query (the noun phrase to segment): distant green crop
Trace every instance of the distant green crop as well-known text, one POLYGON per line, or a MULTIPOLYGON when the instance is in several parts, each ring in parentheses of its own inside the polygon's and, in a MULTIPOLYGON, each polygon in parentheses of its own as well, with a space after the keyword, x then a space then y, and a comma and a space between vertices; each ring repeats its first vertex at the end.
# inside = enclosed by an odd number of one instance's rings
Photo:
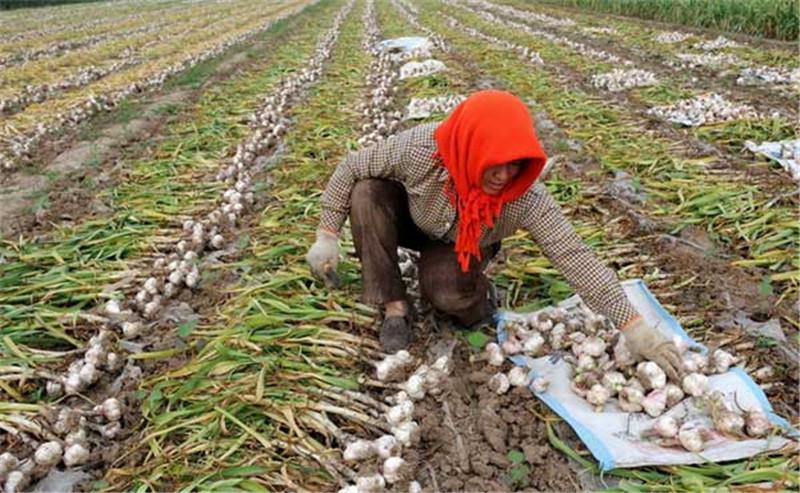
POLYGON ((795 0, 535 0, 529 3, 542 3, 601 11, 610 13, 732 32, 790 41, 797 40, 800 29, 799 7, 795 0))

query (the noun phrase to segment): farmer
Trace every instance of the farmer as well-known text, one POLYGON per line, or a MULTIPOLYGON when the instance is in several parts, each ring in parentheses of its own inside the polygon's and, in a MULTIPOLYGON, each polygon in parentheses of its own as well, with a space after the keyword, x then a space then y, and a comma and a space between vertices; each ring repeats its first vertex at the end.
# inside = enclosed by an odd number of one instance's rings
POLYGON ((475 93, 460 104, 444 122, 419 125, 350 155, 334 170, 322 197, 322 215, 315 242, 306 256, 313 274, 329 283, 339 258, 338 235, 349 214, 356 252, 362 263, 363 302, 381 306, 385 310, 379 338, 385 350, 390 353, 407 347, 412 342, 413 334, 405 288, 398 266, 397 246, 420 251, 418 270, 421 293, 434 307, 466 327, 492 321, 496 306, 484 268, 500 248, 501 240, 523 227, 591 309, 606 316, 622 330, 631 353, 657 363, 675 380, 682 364, 676 347, 663 334, 646 323, 630 304, 614 273, 603 265, 582 241, 544 186, 535 183, 547 161, 524 102, 507 92, 488 90, 475 93))

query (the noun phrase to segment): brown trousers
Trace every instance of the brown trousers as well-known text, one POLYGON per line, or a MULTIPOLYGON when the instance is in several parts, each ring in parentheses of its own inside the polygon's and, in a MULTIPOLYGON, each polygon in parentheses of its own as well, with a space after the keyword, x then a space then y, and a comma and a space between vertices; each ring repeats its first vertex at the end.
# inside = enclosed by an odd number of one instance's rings
POLYGON ((464 274, 459 266, 453 244, 431 239, 417 227, 410 216, 407 193, 401 183, 379 179, 359 180, 352 189, 350 221, 356 252, 362 263, 363 303, 378 304, 406 299, 406 289, 399 271, 397 249, 399 245, 420 252, 418 269, 421 294, 438 310, 453 317, 461 324, 468 326, 483 320, 493 312, 487 297, 488 281, 482 270, 499 249, 500 243, 481 249, 482 262, 473 261, 469 271, 464 274))

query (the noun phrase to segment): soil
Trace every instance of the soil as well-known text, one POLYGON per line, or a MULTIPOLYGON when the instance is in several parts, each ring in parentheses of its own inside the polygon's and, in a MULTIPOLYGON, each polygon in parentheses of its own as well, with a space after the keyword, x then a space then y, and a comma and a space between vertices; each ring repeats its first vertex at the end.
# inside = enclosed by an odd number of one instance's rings
POLYGON ((456 347, 453 357, 454 367, 445 390, 441 395, 426 399, 416 406, 415 418, 420 424, 421 444, 414 450, 419 465, 416 477, 425 491, 577 491, 580 487, 565 456, 550 446, 547 439, 546 424, 532 412, 535 397, 528 389, 515 388, 503 395, 493 394, 485 384, 497 370, 480 363, 469 363, 470 349, 461 344, 456 347), (511 452, 521 452, 525 458, 521 460, 511 452))

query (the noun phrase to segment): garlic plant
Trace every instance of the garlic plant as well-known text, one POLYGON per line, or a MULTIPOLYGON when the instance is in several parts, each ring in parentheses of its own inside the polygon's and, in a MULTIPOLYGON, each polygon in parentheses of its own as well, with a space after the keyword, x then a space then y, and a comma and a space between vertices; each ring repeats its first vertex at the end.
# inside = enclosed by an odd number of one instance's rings
POLYGON ((511 17, 533 21, 551 27, 568 27, 575 26, 575 21, 568 18, 560 18, 551 16, 544 14, 528 11, 519 10, 509 5, 494 4, 484 0, 466 0, 466 3, 483 10, 492 10, 500 14, 511 17))
POLYGON ((649 114, 668 121, 686 126, 698 126, 732 120, 750 118, 759 118, 760 114, 755 109, 748 105, 739 105, 729 102, 717 93, 709 93, 685 100, 680 101, 672 105, 654 107, 648 110, 649 114))
MULTIPOLYGON (((135 339, 147 334, 148 326, 155 325, 161 312, 180 291, 197 287, 200 280, 200 260, 207 251, 226 247, 234 238, 232 229, 253 200, 252 169, 256 164, 256 157, 274 151, 287 129, 286 113, 321 75, 324 64, 329 58, 345 18, 353 8, 354 2, 350 0, 338 13, 331 28, 321 38, 306 68, 285 77, 278 85, 277 94, 267 98, 252 119, 251 133, 240 146, 228 173, 223 172, 218 178, 232 185, 222 193, 218 207, 203 217, 185 220, 182 225, 184 239, 178 238, 164 249, 172 249, 171 253, 159 253, 148 269, 143 269, 140 287, 132 293, 114 293, 101 309, 105 325, 98 334, 92 337, 83 356, 70 364, 67 374, 53 379, 46 384, 51 396, 80 394, 106 375, 118 372, 125 360, 112 350, 118 337, 135 339)), ((83 401, 63 401, 53 408, 59 419, 51 426, 54 434, 63 438, 63 453, 60 459, 69 468, 88 463, 92 453, 87 433, 94 432, 107 439, 116 438, 122 431, 123 406, 115 396, 109 396, 92 408, 87 410, 83 401)), ((18 487, 46 474, 46 467, 22 469, 23 462, 9 476, 13 492, 18 487)), ((131 385, 141 378, 141 370, 130 362, 118 379, 125 377, 124 385, 131 385)), ((39 454, 41 464, 55 461, 56 447, 48 444, 39 454)), ((415 429, 404 422, 400 432, 410 444, 415 435, 415 429)))
POLYGON ((269 28, 281 19, 292 15, 305 6, 299 6, 285 13, 280 18, 267 21, 262 25, 231 38, 199 53, 188 56, 181 61, 159 71, 143 80, 132 82, 127 86, 107 93, 90 96, 80 103, 73 105, 69 110, 56 116, 55 120, 47 124, 39 123, 32 131, 24 132, 6 130, 0 137, 7 147, 0 151, 0 169, 12 170, 29 161, 35 148, 49 135, 79 125, 97 113, 111 109, 131 95, 160 88, 168 78, 219 55, 233 46, 243 43, 269 28))
POLYGON ((566 46, 579 53, 598 60, 628 66, 634 63, 602 50, 596 49, 579 42, 573 41, 568 38, 532 28, 527 24, 494 15, 491 11, 495 11, 519 20, 542 23, 553 27, 553 22, 549 23, 541 19, 539 15, 529 12, 518 11, 512 8, 508 9, 483 0, 470 0, 466 2, 468 6, 457 4, 452 0, 442 0, 447 4, 452 6, 459 5, 465 8, 474 14, 489 22, 546 39, 554 44, 566 46))
POLYGON ((591 82, 594 87, 607 90, 613 92, 617 92, 636 87, 643 87, 655 85, 658 81, 653 73, 648 71, 637 69, 624 70, 622 69, 615 69, 610 72, 595 75, 591 77, 591 82))
POLYGON ((542 64, 543 62, 538 52, 526 46, 515 44, 510 42, 482 32, 470 26, 466 26, 454 18, 449 16, 445 16, 449 26, 454 29, 459 30, 470 36, 478 38, 497 46, 517 52, 520 58, 528 63, 537 64, 542 64))
MULTIPOLYGON (((423 399, 427 395, 435 395, 440 393, 451 370, 450 356, 446 354, 439 357, 431 364, 423 364, 417 367, 401 386, 403 389, 386 400, 392 405, 382 414, 392 433, 373 440, 355 438, 343 450, 343 459, 351 464, 367 461, 377 461, 381 463, 381 472, 357 476, 354 483, 341 489, 338 493, 356 493, 382 491, 389 485, 409 481, 413 476, 413 471, 402 455, 404 449, 416 445, 420 438, 418 424, 413 420, 414 402, 423 399)), ((390 355, 376 364, 376 368, 394 365, 399 360, 407 362, 414 359, 402 350, 395 355, 390 355)), ((419 491, 419 484, 412 480, 409 484, 409 491, 419 491)))

